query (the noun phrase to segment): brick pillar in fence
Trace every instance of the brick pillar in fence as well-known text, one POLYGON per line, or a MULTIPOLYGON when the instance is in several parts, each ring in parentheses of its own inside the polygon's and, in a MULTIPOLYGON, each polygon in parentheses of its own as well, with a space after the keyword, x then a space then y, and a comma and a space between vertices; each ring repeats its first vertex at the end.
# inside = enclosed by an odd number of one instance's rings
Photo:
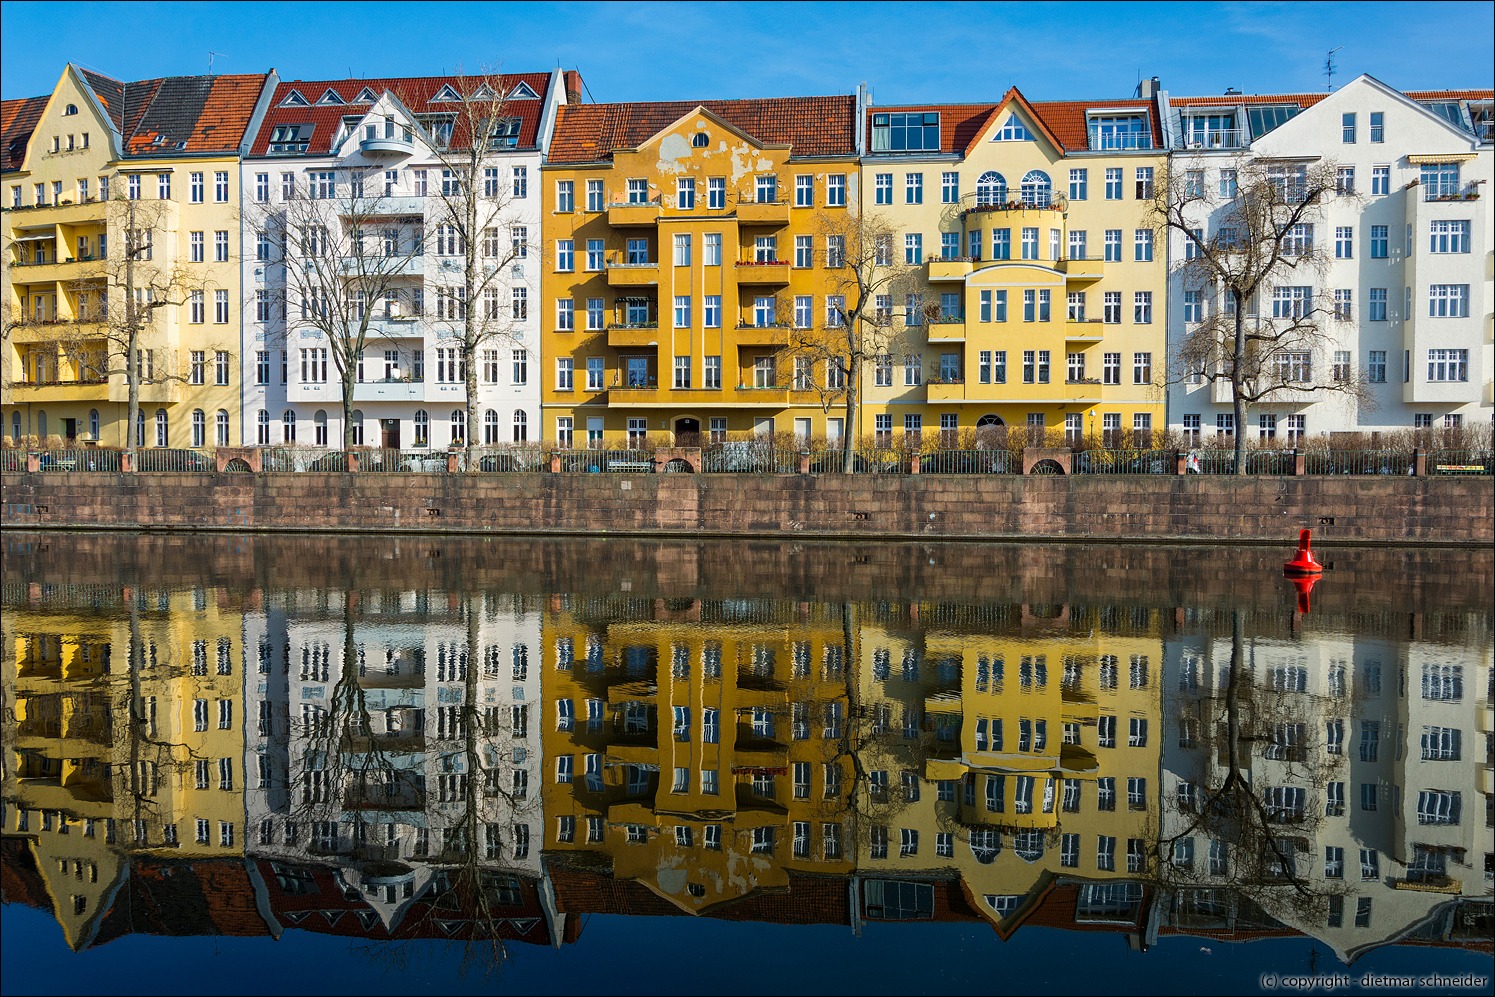
POLYGON ((802 475, 808 475, 810 471, 811 458, 809 452, 802 452, 799 454, 798 473, 802 475))
POLYGON ((132 452, 127 451, 120 453, 120 472, 125 473, 134 473, 136 469, 135 466, 135 456, 132 452))
POLYGON ((1176 452, 1175 474, 1182 476, 1187 474, 1188 453, 1183 451, 1176 452))
POLYGON ((1306 472, 1306 456, 1303 451, 1299 449, 1295 449, 1293 453, 1294 457, 1294 462, 1293 475, 1300 477, 1305 476, 1306 472))
POLYGON ((550 473, 560 473, 561 469, 561 459, 559 453, 552 451, 549 455, 546 467, 550 473))
POLYGON ((361 455, 356 451, 349 451, 346 455, 346 470, 349 472, 357 472, 361 470, 361 455))
POLYGON ((26 456, 26 472, 31 474, 40 473, 40 453, 28 452, 26 456))
POLYGON ((449 451, 446 455, 446 472, 450 474, 458 473, 459 469, 460 453, 449 451))
POLYGON ((1426 477, 1428 473, 1427 454, 1421 447, 1416 447, 1413 452, 1413 476, 1420 477, 1426 477))

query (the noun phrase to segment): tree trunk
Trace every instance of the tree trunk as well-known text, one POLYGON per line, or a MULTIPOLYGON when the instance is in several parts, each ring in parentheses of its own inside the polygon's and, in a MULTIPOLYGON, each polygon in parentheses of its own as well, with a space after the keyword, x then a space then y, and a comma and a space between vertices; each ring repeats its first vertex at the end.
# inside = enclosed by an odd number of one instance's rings
POLYGON ((1231 377, 1234 425, 1234 475, 1243 476, 1247 473, 1245 458, 1245 430, 1246 406, 1243 394, 1242 379, 1246 356, 1244 304, 1240 295, 1235 293, 1236 309, 1234 319, 1234 362, 1231 377))
POLYGON ((137 446, 136 429, 140 416, 139 383, 140 368, 136 357, 139 347, 140 312, 135 293, 135 259, 140 247, 135 244, 136 207, 134 201, 126 200, 125 279, 124 283, 125 351, 124 364, 128 390, 127 419, 125 430, 125 452, 130 455, 133 467, 137 446))
POLYGON ((862 364, 861 357, 855 349, 850 352, 849 370, 845 371, 845 424, 843 428, 841 444, 842 472, 848 474, 854 472, 854 441, 858 417, 860 372, 862 364))

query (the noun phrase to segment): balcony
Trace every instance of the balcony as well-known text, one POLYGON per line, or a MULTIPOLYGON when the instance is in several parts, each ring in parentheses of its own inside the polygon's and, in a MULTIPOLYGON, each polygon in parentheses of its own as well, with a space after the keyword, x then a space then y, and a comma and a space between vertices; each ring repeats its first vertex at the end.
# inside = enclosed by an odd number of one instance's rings
POLYGON ((629 227, 652 226, 658 222, 661 212, 661 201, 656 198, 651 200, 619 202, 608 202, 607 207, 607 223, 614 227, 629 227))
POLYGON ((965 383, 964 378, 950 378, 948 379, 933 379, 927 382, 926 386, 927 398, 930 403, 941 402, 957 402, 966 400, 965 383))
POLYGON ((740 201, 737 206, 736 213, 740 225, 757 225, 780 226, 787 225, 789 218, 789 205, 787 200, 776 199, 769 201, 740 201))
POLYGON ((360 151, 365 155, 378 157, 411 155, 414 151, 413 137, 407 134, 363 139, 360 144, 360 151))
POLYGON ((1092 344, 1101 342, 1104 337, 1104 326, 1100 319, 1066 322, 1065 329, 1065 342, 1070 343, 1077 343, 1092 344))
POLYGON ((1090 283, 1100 279, 1103 275, 1103 260, 1098 258, 1066 258, 1059 261, 1058 267, 1066 276, 1067 282, 1073 284, 1090 283))
MULTIPOLYGON (((394 402, 423 401, 425 396, 425 384, 423 380, 413 380, 407 376, 398 379, 388 378, 355 383, 353 390, 353 401, 358 402, 368 402, 387 401, 394 402)), ((332 388, 331 396, 317 395, 318 400, 328 396, 336 400, 337 390, 335 385, 306 385, 305 388, 332 388)), ((302 393, 293 391, 295 386, 287 386, 288 401, 296 401, 291 395, 302 393)), ((314 399, 307 398, 302 400, 310 401, 314 399)))
POLYGON ((777 346, 788 345, 790 330, 788 323, 741 323, 736 326, 738 346, 777 346))
POLYGON ((927 261, 928 274, 927 279, 932 282, 947 281, 961 281, 972 272, 974 264, 974 258, 968 257, 945 259, 931 259, 927 261))
POLYGON ((1244 129, 1221 129, 1193 128, 1186 125, 1185 132, 1180 148, 1192 151, 1241 149, 1245 147, 1250 140, 1244 129))
POLYGON ((768 285, 783 285, 789 283, 790 269, 788 260, 757 261, 745 261, 737 261, 734 268, 739 285, 763 286, 768 285))
POLYGON ((622 323, 610 324, 607 329, 607 343, 611 347, 658 346, 659 330, 657 321, 645 323, 622 323))
POLYGON ((425 211, 425 198, 413 196, 368 196, 360 198, 337 198, 336 211, 339 216, 368 218, 379 217, 396 217, 423 216, 425 211))
POLYGON ((660 270, 659 261, 651 262, 608 262, 606 270, 608 285, 612 287, 631 287, 643 285, 658 285, 660 270))
POLYGON ((809 390, 790 390, 787 386, 777 385, 758 387, 743 385, 720 389, 688 388, 651 385, 627 387, 613 386, 607 394, 607 404, 611 407, 632 408, 677 407, 692 410, 706 407, 717 408, 751 408, 761 406, 783 407, 787 405, 800 405, 811 406, 820 404, 819 393, 809 390))
POLYGON ((1024 227, 1053 226, 1061 224, 1063 210, 1056 204, 1041 205, 1018 201, 1008 201, 1001 203, 978 203, 962 212, 968 231, 973 227, 990 226, 1007 228, 1014 227, 1024 227))
POLYGON ((106 402, 110 400, 109 382, 107 377, 74 380, 35 382, 16 382, 12 385, 13 399, 15 404, 36 403, 51 403, 55 404, 71 402, 86 403, 106 402))
POLYGON ((107 216, 107 203, 91 196, 87 201, 75 203, 64 197, 63 203, 25 207, 21 209, 7 208, 5 213, 13 219, 13 227, 18 231, 50 228, 54 225, 76 225, 92 222, 103 223, 107 216))
POLYGON ((98 262, 92 256, 80 259, 49 260, 45 263, 27 262, 17 262, 10 268, 10 276, 13 284, 39 284, 77 281, 100 276, 98 262))
POLYGON ((1091 151, 1146 151, 1154 148, 1151 134, 1147 132, 1117 131, 1103 131, 1091 129, 1088 136, 1088 146, 1091 151))
POLYGON ((368 324, 368 334, 383 339, 423 339, 423 334, 420 325, 420 318, 416 316, 382 315, 369 318, 368 324))
POLYGON ((942 317, 937 321, 930 322, 927 327, 928 332, 927 337, 929 343, 957 343, 964 342, 966 338, 966 325, 963 319, 942 317))
MULTIPOLYGON (((398 258, 345 256, 339 260, 339 268, 342 273, 352 275, 363 273, 394 277, 413 276, 421 276, 425 274, 426 266, 424 258, 420 256, 398 258)), ((457 258, 446 258, 438 261, 433 269, 447 270, 456 268, 460 262, 457 258)))

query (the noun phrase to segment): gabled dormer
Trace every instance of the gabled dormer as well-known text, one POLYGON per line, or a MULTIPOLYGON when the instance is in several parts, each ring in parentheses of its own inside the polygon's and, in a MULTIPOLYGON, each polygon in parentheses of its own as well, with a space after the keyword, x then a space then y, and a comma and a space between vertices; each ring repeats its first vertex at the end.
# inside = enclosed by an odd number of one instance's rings
POLYGON ((379 96, 369 87, 365 86, 359 92, 352 103, 367 103, 371 104, 377 102, 379 96))
POLYGON ((525 82, 521 81, 508 95, 508 100, 522 100, 539 99, 538 94, 525 82))
POLYGON ((285 96, 277 106, 282 107, 311 107, 310 103, 297 89, 291 89, 285 96))
POLYGON ((441 87, 430 99, 429 103, 439 103, 443 102, 452 103, 462 103, 462 98, 450 84, 446 84, 441 87))
POLYGON ((342 96, 337 93, 332 87, 328 87, 318 99, 316 103, 320 106, 341 106, 347 103, 342 96))

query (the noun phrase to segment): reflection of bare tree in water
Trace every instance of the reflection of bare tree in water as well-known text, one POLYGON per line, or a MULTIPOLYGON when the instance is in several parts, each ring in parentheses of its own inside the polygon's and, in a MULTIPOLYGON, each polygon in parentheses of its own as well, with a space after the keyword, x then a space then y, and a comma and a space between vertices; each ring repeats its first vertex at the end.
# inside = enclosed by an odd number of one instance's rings
MULTIPOLYGON (((413 879, 417 887, 391 933, 406 938, 448 938, 460 946, 463 965, 497 967, 506 956, 502 932, 516 902, 515 878, 526 871, 510 861, 529 853, 528 829, 498 815, 517 814, 528 802, 527 780, 506 785, 504 760, 517 757, 513 749, 526 733, 514 730, 517 712, 507 704, 484 703, 479 676, 497 680, 497 647, 486 653, 482 645, 480 596, 468 596, 459 610, 466 631, 449 655, 443 647, 441 679, 460 680, 461 699, 459 703, 423 700, 424 719, 416 723, 402 708, 387 708, 382 717, 377 703, 371 703, 362 645, 356 639, 354 592, 347 595, 342 618, 342 665, 325 710, 307 719, 304 761, 299 776, 299 819, 311 822, 313 850, 338 851, 335 824, 351 821, 352 865, 362 883, 413 879), (377 831, 390 825, 376 820, 379 813, 422 810, 425 846, 403 856, 392 832, 386 844, 376 842, 377 831), (437 786, 429 787, 422 765, 434 757, 437 786), (406 750, 416 740, 409 729, 416 726, 424 749, 412 756, 406 750), (403 718, 399 727, 388 720, 390 709, 398 710, 403 718), (433 732, 429 719, 443 710, 433 732)), ((404 946, 383 944, 369 949, 369 956, 405 967, 412 955, 404 946)), ((428 662, 419 660, 425 691, 431 688, 428 662)))
POLYGON ((1184 899, 1204 897, 1199 890, 1216 891, 1204 902, 1217 909, 1225 898, 1234 910, 1258 910, 1275 919, 1297 924, 1321 923, 1331 895, 1344 892, 1315 883, 1307 874, 1314 831, 1322 823, 1323 805, 1310 805, 1310 795, 1323 789, 1332 767, 1327 754, 1309 741, 1310 721, 1319 714, 1303 685, 1288 671, 1274 678, 1270 688, 1258 687, 1245 641, 1242 611, 1231 611, 1230 656, 1228 667, 1220 672, 1224 689, 1197 703, 1195 716, 1183 705, 1181 743, 1199 744, 1206 784, 1183 781, 1176 797, 1163 799, 1164 828, 1158 833, 1152 865, 1162 885, 1176 890, 1184 899), (1260 745, 1263 766, 1277 769, 1260 779, 1253 778, 1253 749, 1260 745), (1209 856, 1192 854, 1196 834, 1209 841, 1209 856), (1168 833, 1169 817, 1178 830, 1168 833))

